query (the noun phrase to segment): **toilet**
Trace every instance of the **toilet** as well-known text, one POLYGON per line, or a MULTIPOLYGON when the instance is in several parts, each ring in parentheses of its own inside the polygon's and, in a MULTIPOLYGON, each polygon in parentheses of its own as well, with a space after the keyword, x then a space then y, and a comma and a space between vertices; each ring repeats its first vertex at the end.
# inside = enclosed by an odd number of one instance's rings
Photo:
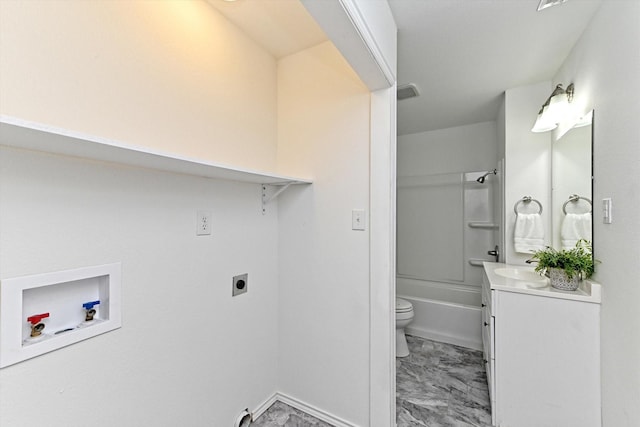
POLYGON ((410 324, 414 317, 413 306, 409 301, 400 298, 396 298, 396 357, 405 357, 409 356, 409 351, 404 331, 404 328, 410 324))

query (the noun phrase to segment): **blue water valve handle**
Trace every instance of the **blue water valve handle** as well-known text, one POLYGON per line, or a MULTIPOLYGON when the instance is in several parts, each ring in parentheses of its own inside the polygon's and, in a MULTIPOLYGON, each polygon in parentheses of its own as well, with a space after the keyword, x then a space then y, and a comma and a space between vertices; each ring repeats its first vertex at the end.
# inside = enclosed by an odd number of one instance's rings
POLYGON ((87 302, 82 305, 84 309, 89 310, 93 308, 96 305, 100 304, 100 302, 99 300, 95 300, 97 301, 87 302))

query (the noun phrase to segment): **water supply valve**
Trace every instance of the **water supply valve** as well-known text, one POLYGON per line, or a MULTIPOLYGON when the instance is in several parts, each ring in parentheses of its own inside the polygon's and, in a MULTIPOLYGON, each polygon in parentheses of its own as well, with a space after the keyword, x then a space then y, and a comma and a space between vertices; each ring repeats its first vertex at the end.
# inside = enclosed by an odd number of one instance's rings
POLYGON ((30 337, 33 338, 40 337, 42 334, 42 332, 45 328, 45 324, 41 322, 44 318, 48 318, 51 314, 47 312, 41 314, 33 315, 27 318, 27 321, 31 323, 31 330, 30 337))
POLYGON ((87 302, 82 304, 82 305, 85 310, 85 322, 90 322, 94 320, 94 317, 97 312, 94 306, 99 305, 101 301, 97 300, 95 301, 87 302))

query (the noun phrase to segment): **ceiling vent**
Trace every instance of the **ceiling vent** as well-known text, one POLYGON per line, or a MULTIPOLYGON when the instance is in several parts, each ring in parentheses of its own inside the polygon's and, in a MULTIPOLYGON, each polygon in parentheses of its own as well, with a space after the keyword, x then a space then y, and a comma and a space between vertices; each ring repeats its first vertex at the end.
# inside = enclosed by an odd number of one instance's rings
POLYGON ((402 100, 414 97, 419 96, 419 92, 415 84, 411 83, 412 84, 399 85, 397 88, 397 100, 402 100))
POLYGON ((566 2, 568 0, 540 0, 540 2, 538 6, 537 11, 540 11, 547 8, 555 6, 560 5, 566 2))

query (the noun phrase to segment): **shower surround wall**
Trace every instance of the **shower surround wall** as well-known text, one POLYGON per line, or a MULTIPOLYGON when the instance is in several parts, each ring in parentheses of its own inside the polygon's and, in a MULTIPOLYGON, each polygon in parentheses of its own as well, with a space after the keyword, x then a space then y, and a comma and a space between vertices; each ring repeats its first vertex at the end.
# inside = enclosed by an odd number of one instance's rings
POLYGON ((476 263, 482 259, 492 259, 486 252, 494 247, 495 229, 469 227, 469 223, 495 223, 493 199, 499 189, 496 175, 489 175, 483 185, 474 181, 485 172, 465 173, 461 171, 488 171, 496 168, 497 135, 495 121, 410 135, 399 136, 398 149, 398 264, 397 295, 413 302, 415 317, 407 332, 428 338, 479 349, 481 345, 479 325, 480 286, 482 281, 481 267, 472 266, 469 261, 476 263))
POLYGON ((468 172, 437 175, 402 177, 398 180, 398 276, 420 280, 469 285, 476 285, 482 281, 482 261, 487 260, 486 251, 495 245, 493 231, 498 226, 493 220, 493 186, 488 182, 482 184, 475 180, 484 174, 480 172, 468 172))

